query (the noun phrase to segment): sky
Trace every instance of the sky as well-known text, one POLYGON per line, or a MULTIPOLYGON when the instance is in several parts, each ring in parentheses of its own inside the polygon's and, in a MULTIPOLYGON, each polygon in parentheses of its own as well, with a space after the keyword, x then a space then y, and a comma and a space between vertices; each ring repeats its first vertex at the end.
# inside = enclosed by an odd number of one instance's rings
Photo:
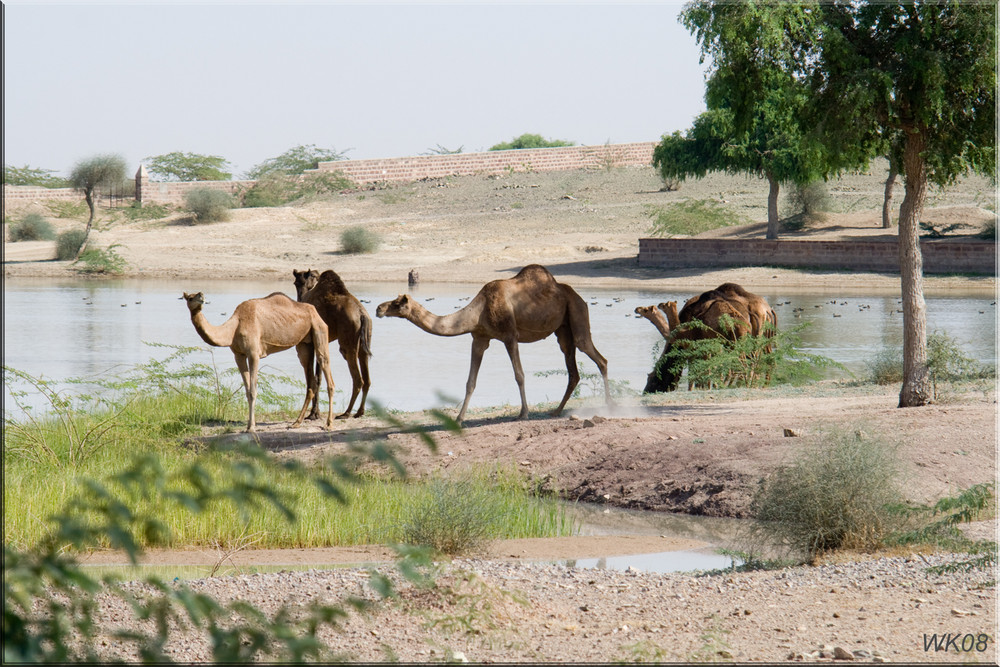
POLYGON ((65 177, 78 161, 110 152, 123 156, 131 172, 146 158, 176 151, 225 157, 236 179, 264 161, 303 143, 343 152, 350 159, 412 156, 443 148, 473 153, 528 132, 585 145, 659 140, 663 134, 688 128, 704 108, 704 71, 696 41, 677 21, 682 3, 597 4, 587 3, 419 3, 411 2, 268 4, 249 2, 145 4, 8 0, 4 5, 4 165, 47 169, 65 177))

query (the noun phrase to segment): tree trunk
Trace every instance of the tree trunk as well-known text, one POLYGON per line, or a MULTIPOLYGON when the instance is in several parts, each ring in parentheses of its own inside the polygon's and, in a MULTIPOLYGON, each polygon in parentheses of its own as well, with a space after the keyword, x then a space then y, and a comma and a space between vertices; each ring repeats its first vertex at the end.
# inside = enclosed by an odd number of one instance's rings
POLYGON ((890 159, 889 173, 885 184, 883 208, 882 211, 882 229, 891 229, 891 213, 893 197, 893 190, 898 173, 898 168, 894 160, 890 159))
POLYGON ((779 223, 778 216, 778 203, 779 183, 771 172, 767 172, 766 175, 769 185, 768 204, 768 220, 766 238, 774 240, 778 239, 778 227, 779 223))
POLYGON ((74 261, 78 261, 86 248, 91 230, 93 221, 95 216, 95 204, 92 190, 86 190, 84 194, 90 213, 85 231, 85 235, 81 244, 74 258, 74 261))
POLYGON ((927 187, 926 167, 923 154, 925 147, 925 136, 919 132, 907 133, 903 162, 905 192, 900 211, 898 240, 903 310, 903 384, 900 392, 899 407, 912 407, 924 405, 930 402, 929 379, 926 344, 926 308, 922 287, 922 257, 919 241, 919 220, 926 197, 927 187))

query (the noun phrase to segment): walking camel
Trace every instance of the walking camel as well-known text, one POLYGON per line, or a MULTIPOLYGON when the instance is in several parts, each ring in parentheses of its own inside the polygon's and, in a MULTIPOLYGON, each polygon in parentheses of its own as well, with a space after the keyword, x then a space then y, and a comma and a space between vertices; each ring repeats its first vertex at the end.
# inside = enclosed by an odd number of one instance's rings
POLYGON ((442 336, 472 335, 472 353, 465 397, 457 418, 459 422, 463 420, 476 383, 483 355, 493 339, 503 342, 509 355, 520 394, 522 409, 517 419, 526 419, 528 411, 518 345, 542 340, 554 332, 564 355, 569 379, 565 393, 559 405, 551 414, 559 416, 580 379, 575 357, 577 347, 597 364, 603 379, 606 403, 612 405, 607 374, 607 361, 598 351, 591 340, 589 314, 586 303, 569 285, 557 282, 546 268, 535 264, 526 266, 513 278, 490 281, 464 308, 449 315, 439 316, 428 311, 407 294, 377 306, 376 316, 381 317, 397 317, 406 319, 431 334, 442 336))
POLYGON ((306 399, 298 416, 291 428, 299 427, 314 394, 320 385, 312 379, 314 353, 326 378, 331 412, 326 423, 326 429, 332 428, 332 407, 334 390, 327 349, 327 327, 313 306, 294 301, 284 294, 276 292, 264 298, 250 299, 239 304, 229 319, 219 327, 210 324, 202 311, 205 302, 203 293, 184 293, 182 298, 186 301, 194 327, 202 339, 211 346, 229 347, 232 351, 244 385, 249 409, 247 432, 256 432, 255 407, 260 360, 269 354, 295 347, 300 361, 306 373, 307 387, 306 399))
MULTIPOLYGON (((351 398, 345 412, 335 417, 342 420, 349 417, 359 393, 361 393, 361 400, 358 410, 353 416, 357 418, 364 415, 367 396, 371 385, 369 363, 371 355, 372 320, 365 308, 355 296, 350 293, 337 273, 328 269, 321 274, 316 270, 293 271, 294 282, 298 301, 313 305, 328 328, 329 343, 338 340, 340 352, 347 363, 352 382, 351 398)), ((318 401, 319 371, 318 365, 313 380, 316 385, 312 401, 312 408, 306 419, 317 419, 319 415, 318 401)))

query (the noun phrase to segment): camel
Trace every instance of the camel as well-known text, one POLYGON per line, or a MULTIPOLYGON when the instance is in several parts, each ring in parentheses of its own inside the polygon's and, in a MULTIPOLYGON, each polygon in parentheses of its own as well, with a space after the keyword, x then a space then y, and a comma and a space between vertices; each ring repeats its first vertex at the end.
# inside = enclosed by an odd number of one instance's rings
MULTIPOLYGON (((710 290, 688 300, 678 315, 676 311, 676 302, 667 302, 658 306, 665 313, 671 332, 661 355, 661 359, 667 355, 674 345, 684 345, 686 341, 702 340, 710 338, 723 337, 733 341, 749 333, 751 328, 748 310, 741 306, 740 302, 729 299, 725 293, 717 290, 710 290), (696 320, 700 321, 704 326, 690 327, 681 326, 696 320), (730 317, 729 326, 723 324, 723 316, 730 317)), ((659 371, 655 369, 647 376, 647 383, 643 393, 671 391, 676 389, 682 370, 672 369, 662 363, 658 363, 659 371)), ((689 389, 693 388, 693 383, 689 381, 689 389)))
POLYGON ((260 360, 269 354, 295 347, 300 361, 306 373, 308 391, 302 408, 291 428, 296 428, 301 424, 314 392, 318 390, 318 383, 312 381, 312 366, 314 353, 326 379, 331 412, 326 424, 328 431, 332 426, 332 409, 334 389, 327 350, 327 327, 313 306, 293 301, 284 294, 276 292, 264 298, 250 299, 239 304, 230 318, 220 326, 210 324, 202 311, 205 302, 203 293, 185 293, 182 297, 187 303, 194 327, 203 340, 211 346, 228 347, 232 350, 246 391, 249 411, 246 433, 256 432, 255 411, 258 372, 260 360))
POLYGON ((777 328, 777 321, 776 314, 764 298, 747 291, 742 287, 734 283, 724 283, 714 290, 725 295, 729 301, 739 305, 747 310, 751 327, 750 334, 756 336, 764 335, 772 338, 777 328))
POLYGON ((518 344, 539 341, 554 333, 564 354, 569 380, 564 396, 552 416, 560 415, 580 378, 575 359, 576 349, 580 349, 597 364, 603 379, 606 403, 612 405, 607 374, 607 360, 598 352, 591 339, 588 307, 585 302, 570 285, 557 282, 546 268, 535 264, 526 266, 513 278, 496 280, 487 283, 465 307, 449 315, 437 316, 405 294, 379 305, 376 312, 378 317, 399 317, 407 320, 431 334, 442 336, 472 335, 472 355, 465 397, 457 418, 462 423, 475 386, 483 355, 493 338, 503 342, 510 358, 519 390, 522 406, 518 419, 526 419, 528 411, 518 344))
POLYGON ((637 306, 634 312, 649 320, 657 329, 664 338, 668 338, 670 333, 671 327, 668 321, 660 311, 655 306, 637 306))
MULTIPOLYGON (((338 274, 329 269, 321 274, 315 270, 293 271, 298 301, 313 305, 327 326, 329 341, 338 340, 340 352, 347 363, 352 382, 352 394, 345 412, 337 416, 337 420, 349 418, 359 392, 361 396, 359 408, 353 416, 357 418, 364 415, 367 396, 371 386, 369 363, 371 355, 372 320, 365 308, 356 297, 349 292, 338 274)), ((318 386, 315 387, 311 412, 307 419, 319 418, 318 399, 318 386)), ((316 384, 319 380, 319 368, 313 378, 316 384)))

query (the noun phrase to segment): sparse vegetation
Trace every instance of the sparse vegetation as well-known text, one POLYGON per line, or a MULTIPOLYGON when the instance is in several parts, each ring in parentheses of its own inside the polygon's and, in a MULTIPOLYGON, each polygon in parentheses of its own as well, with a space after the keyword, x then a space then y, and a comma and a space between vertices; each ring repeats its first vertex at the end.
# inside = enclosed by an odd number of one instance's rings
POLYGON ((61 233, 57 238, 57 259, 61 261, 66 261, 75 259, 87 236, 86 231, 81 229, 73 229, 61 233))
POLYGON ((4 165, 3 178, 4 185, 17 186, 36 186, 48 188, 60 188, 71 187, 67 179, 53 175, 55 170, 33 168, 28 165, 21 167, 10 165, 4 165))
POLYGON ((10 225, 9 230, 9 237, 11 242, 28 241, 38 241, 51 240, 55 239, 55 232, 51 224, 39 213, 32 212, 26 214, 18 221, 10 225))
POLYGON ((821 222, 825 219, 825 213, 829 211, 833 202, 825 181, 818 180, 803 184, 794 184, 787 190, 786 199, 786 206, 790 213, 782 221, 783 229, 791 231, 796 231, 821 222))
POLYGON ((753 512, 762 532, 773 542, 810 561, 828 552, 845 548, 871 550, 882 546, 890 535, 900 527, 898 516, 890 510, 902 502, 901 469, 895 444, 869 433, 861 425, 825 433, 813 447, 803 448, 794 459, 765 479, 753 501, 753 512))
POLYGON ((562 140, 554 140, 546 139, 538 134, 525 133, 515 138, 508 142, 501 142, 489 148, 490 151, 520 149, 542 148, 571 146, 575 145, 575 142, 562 140))
POLYGON ((128 263, 114 250, 119 246, 115 244, 104 249, 89 247, 81 253, 74 268, 78 273, 89 274, 123 275, 128 263))
POLYGON ((247 178, 254 180, 260 180, 270 176, 283 175, 300 175, 308 170, 317 169, 320 162, 337 161, 346 159, 346 151, 339 151, 333 149, 318 148, 313 144, 295 146, 275 158, 270 158, 252 168, 247 174, 247 178))
POLYGON ((350 254, 363 254, 372 253, 378 250, 382 242, 381 238, 378 234, 363 226, 353 226, 344 230, 341 234, 341 245, 343 252, 350 254))
POLYGON ((646 205, 646 213, 652 220, 652 227, 649 233, 655 236, 664 236, 681 235, 690 236, 721 227, 745 224, 744 220, 734 211, 722 203, 705 200, 688 200, 664 206, 646 205))
POLYGON ((229 181, 232 177, 231 172, 225 170, 231 166, 227 160, 219 156, 209 156, 191 153, 176 152, 148 157, 144 159, 149 173, 153 180, 166 181, 229 181))
POLYGON ((323 172, 301 176, 278 174, 267 174, 251 186, 240 193, 241 206, 249 208, 282 206, 289 203, 316 197, 334 194, 350 189, 354 186, 352 181, 339 172, 323 172))
POLYGON ((185 198, 186 207, 194 214, 195 221, 199 223, 215 222, 228 220, 233 203, 233 198, 229 193, 221 190, 209 188, 197 188, 186 193, 185 198))

